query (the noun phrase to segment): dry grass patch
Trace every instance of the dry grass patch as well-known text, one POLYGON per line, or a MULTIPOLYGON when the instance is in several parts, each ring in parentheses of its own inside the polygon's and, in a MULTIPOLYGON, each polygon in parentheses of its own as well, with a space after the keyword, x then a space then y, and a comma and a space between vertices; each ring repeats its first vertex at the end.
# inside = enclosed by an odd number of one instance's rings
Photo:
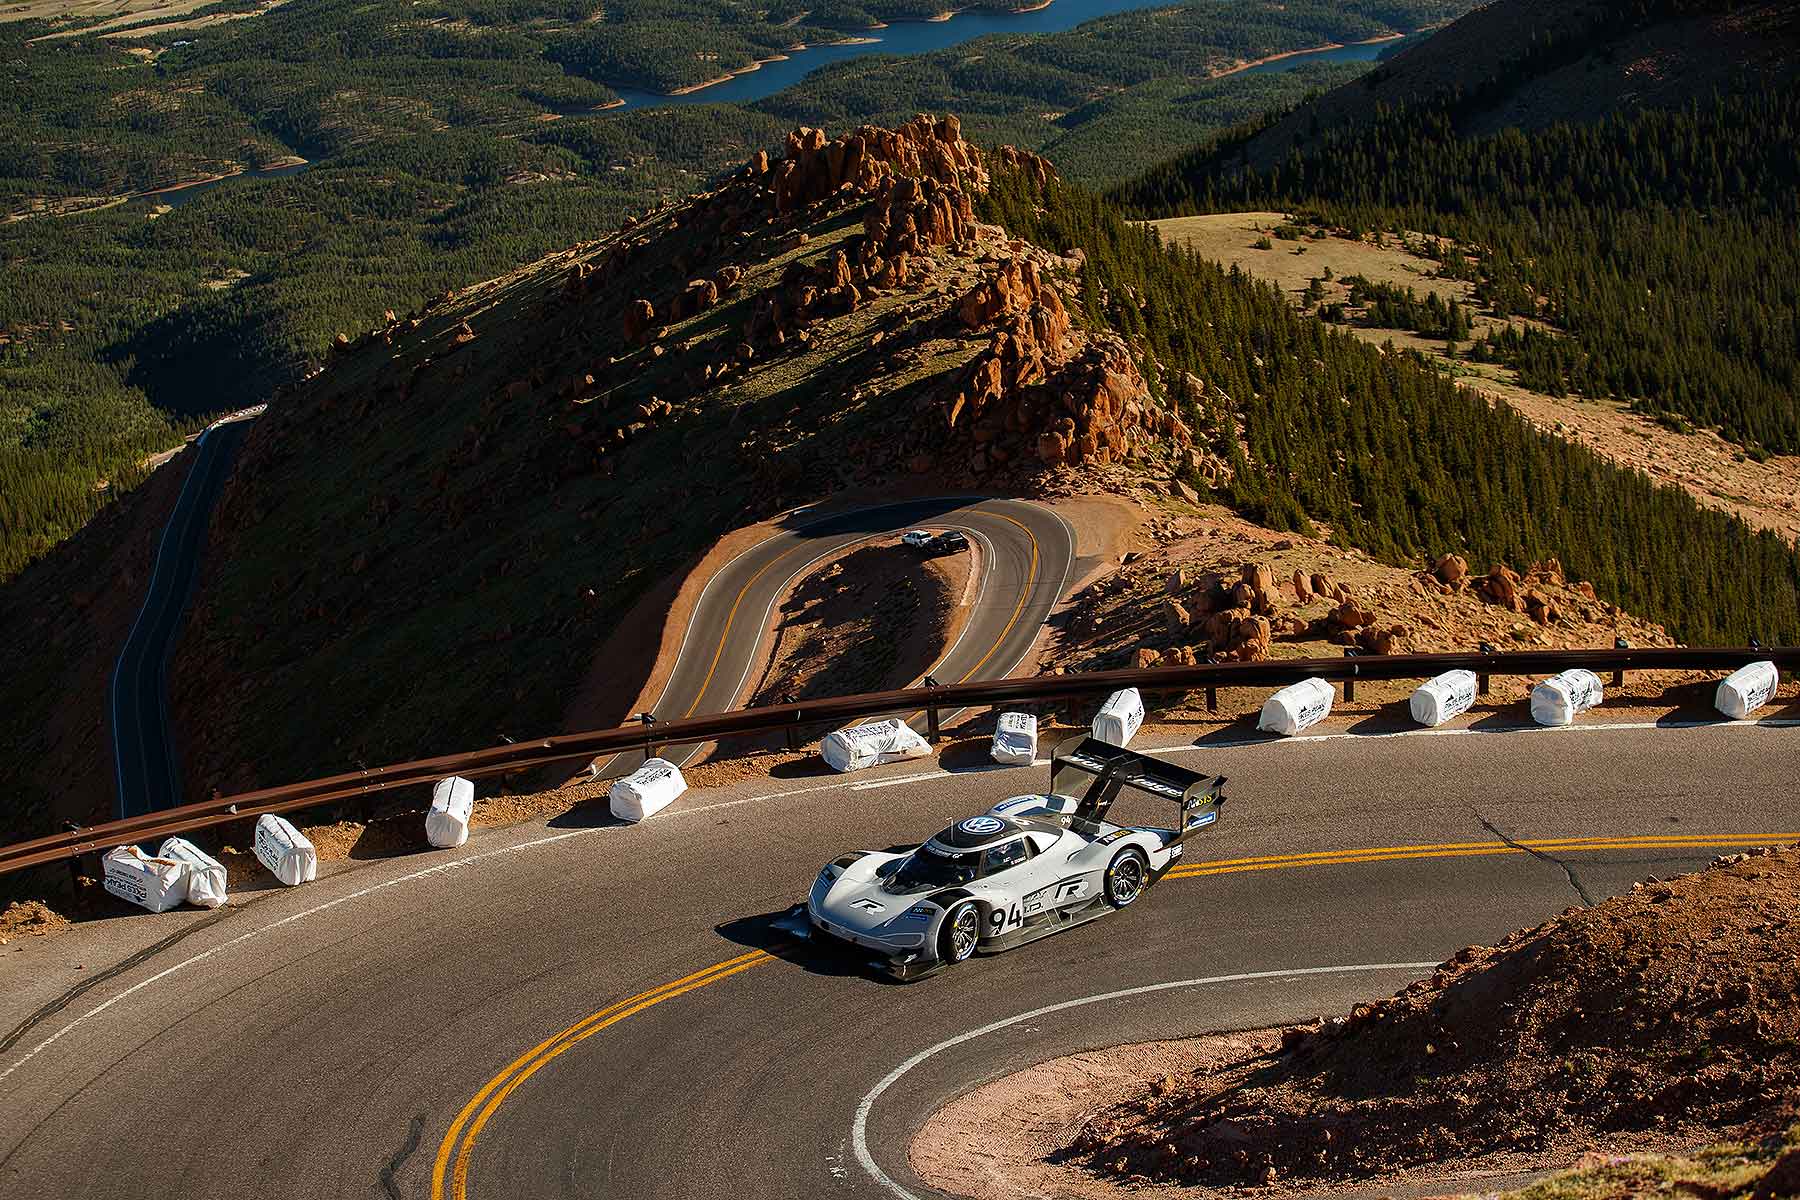
MULTIPOLYGON (((1622 466, 1644 472, 1660 482, 1685 489, 1701 504, 1733 513, 1757 529, 1768 529, 1791 541, 1800 541, 1800 456, 1775 456, 1760 464, 1747 458, 1740 448, 1709 431, 1682 435, 1630 410, 1620 401, 1553 396, 1523 388, 1511 368, 1446 354, 1444 340, 1398 329, 1346 326, 1347 330, 1368 343, 1419 352, 1467 387, 1519 411, 1540 428, 1571 440, 1622 466)), ((1353 275, 1469 306, 1474 338, 1508 323, 1475 310, 1472 283, 1436 276, 1437 263, 1406 248, 1419 234, 1362 239, 1336 236, 1283 239, 1274 232, 1292 221, 1292 215, 1271 210, 1183 217, 1151 222, 1168 241, 1182 243, 1202 256, 1275 285, 1298 309, 1317 311, 1303 299, 1311 281, 1321 279, 1322 305, 1346 300, 1350 288, 1342 281, 1353 275)))

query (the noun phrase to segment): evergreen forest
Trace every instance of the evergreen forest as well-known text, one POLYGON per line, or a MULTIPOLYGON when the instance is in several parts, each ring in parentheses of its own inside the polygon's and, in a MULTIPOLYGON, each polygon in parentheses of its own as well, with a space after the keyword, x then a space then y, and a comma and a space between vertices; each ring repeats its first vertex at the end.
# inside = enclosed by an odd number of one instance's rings
MULTIPOLYGON (((754 105, 690 105, 611 111, 608 81, 663 88, 693 81, 686 59, 711 76, 809 36, 805 21, 854 30, 866 14, 885 20, 912 15, 909 3, 832 7, 776 8, 747 23, 736 7, 707 0, 632 0, 590 23, 588 7, 559 0, 292 0, 260 15, 198 30, 145 28, 130 37, 62 36, 42 21, 0 23, 0 580, 43 553, 140 478, 145 457, 175 445, 207 416, 263 401, 322 362, 332 337, 615 227, 627 215, 694 191, 798 124, 846 125, 959 107, 971 138, 1048 150, 1071 176, 1101 186, 1133 176, 1182 146, 1352 77, 1360 67, 1320 67, 1268 75, 1211 77, 1242 59, 1446 19, 1467 6, 1438 0, 1363 0, 1348 6, 1205 0, 1096 20, 1066 34, 986 38, 935 54, 858 58, 754 105), (618 37, 615 73, 570 48, 598 28, 618 37), (277 177, 238 176, 201 193, 178 190, 194 180, 272 169, 277 177)), ((228 0, 199 15, 246 10, 228 0)))
POLYGON ((1455 551, 1477 562, 1529 563, 1559 556, 1572 578, 1590 579, 1601 593, 1691 643, 1741 644, 1751 637, 1788 645, 1800 636, 1800 555, 1793 546, 1555 436, 1538 430, 1514 411, 1457 388, 1416 355, 1386 352, 1294 310, 1276 289, 1161 242, 1097 194, 1056 184, 1048 195, 1014 176, 992 189, 987 217, 1048 248, 1084 248, 1083 316, 1125 334, 1177 378, 1194 377, 1181 396, 1193 424, 1236 469, 1226 499, 1247 516, 1273 528, 1309 531, 1328 526, 1334 539, 1397 564, 1455 551))
POLYGON ((1457 102, 1450 100, 1384 112, 1374 121, 1328 132, 1265 171, 1242 165, 1240 150, 1256 131, 1248 127, 1164 164, 1113 193, 1130 212, 1147 217, 1266 207, 1294 209, 1315 222, 1348 232, 1415 231, 1451 238, 1462 247, 1449 273, 1470 272, 1480 304, 1496 316, 1525 318, 1472 352, 1514 365, 1524 386, 1550 393, 1617 398, 1678 428, 1713 427, 1754 454, 1800 452, 1800 236, 1800 91, 1770 83, 1673 109, 1639 108, 1597 122, 1467 137, 1457 131, 1457 102))

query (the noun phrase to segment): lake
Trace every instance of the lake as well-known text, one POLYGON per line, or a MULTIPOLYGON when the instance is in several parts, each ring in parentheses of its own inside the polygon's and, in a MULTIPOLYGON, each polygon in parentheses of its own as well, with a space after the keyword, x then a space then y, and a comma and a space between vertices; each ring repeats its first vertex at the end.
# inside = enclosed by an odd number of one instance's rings
POLYGON ((1303 65, 1317 63, 1337 63, 1375 61, 1411 44, 1412 38, 1355 44, 1302 52, 1246 68, 1234 74, 1246 75, 1288 70, 1303 65))
POLYGON ((178 207, 191 202, 214 189, 244 180, 284 178, 306 170, 312 164, 308 161, 264 170, 249 170, 230 176, 133 196, 128 202, 139 205, 178 207))
MULTIPOLYGON (((864 44, 815 46, 721 83, 676 97, 622 86, 612 87, 625 104, 607 111, 618 112, 650 106, 730 102, 743 103, 758 100, 793 85, 825 65, 871 54, 909 55, 944 49, 989 34, 1050 33, 1066 31, 1095 18, 1145 8, 1166 7, 1170 0, 1056 0, 1046 7, 1027 12, 964 11, 944 21, 903 21, 861 35, 877 40, 864 44)), ((1310 62, 1370 61, 1401 43, 1392 41, 1305 52, 1249 69, 1244 73, 1291 69, 1310 62)))

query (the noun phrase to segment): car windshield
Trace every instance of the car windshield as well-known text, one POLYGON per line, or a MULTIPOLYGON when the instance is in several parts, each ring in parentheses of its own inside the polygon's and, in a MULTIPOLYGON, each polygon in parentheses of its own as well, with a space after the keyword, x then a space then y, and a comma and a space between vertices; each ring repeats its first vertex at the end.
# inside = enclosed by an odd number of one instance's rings
POLYGON ((978 874, 979 852, 945 854, 922 846, 906 858, 883 885, 890 892, 903 893, 928 888, 951 887, 971 882, 978 874))

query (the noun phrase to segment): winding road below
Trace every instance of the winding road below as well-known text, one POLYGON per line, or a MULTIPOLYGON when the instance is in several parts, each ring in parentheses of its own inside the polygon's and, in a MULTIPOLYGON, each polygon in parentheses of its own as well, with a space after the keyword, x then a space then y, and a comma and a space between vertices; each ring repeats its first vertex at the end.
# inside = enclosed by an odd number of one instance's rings
POLYGON ((459 851, 341 864, 302 889, 236 894, 230 908, 97 922, 7 951, 0 973, 0 1192, 19 1196, 92 1194, 124 1179, 171 1197, 286 1194, 313 1197, 894 1197, 931 1195, 906 1165, 909 1138, 941 1102, 1009 1070, 1086 1047, 1291 1021, 1390 991, 1458 949, 1744 845, 1795 839, 1796 712, 1758 723, 1504 729, 1490 715, 1465 728, 1405 735, 1140 742, 1183 763, 1232 777, 1224 817, 1183 866, 1129 911, 1004 955, 977 960, 915 985, 886 983, 843 957, 782 939, 769 920, 800 898, 821 863, 844 849, 909 841, 1007 796, 1043 786, 1044 768, 946 770, 914 761, 846 780, 813 775, 690 793, 664 815, 635 827, 573 817, 480 833, 459 851))
POLYGON ((109 705, 117 794, 116 816, 121 819, 177 805, 185 799, 168 716, 168 667, 196 581, 212 511, 228 476, 230 462, 251 418, 263 410, 259 406, 212 424, 196 439, 189 471, 162 533, 143 603, 117 658, 110 686, 109 705))
MULTIPOLYGON (((1075 562, 1075 536, 1065 521, 1050 508, 1028 502, 963 496, 905 501, 821 515, 802 509, 788 515, 784 530, 737 555, 709 579, 691 614, 675 665, 651 713, 663 720, 727 711, 740 705, 762 660, 762 650, 773 610, 795 581, 819 562, 867 539, 893 537, 912 527, 962 530, 981 545, 982 576, 974 609, 958 638, 928 671, 945 683, 1007 676, 1029 656, 1045 619, 1062 597, 1075 562)), ((696 757, 703 746, 659 746, 660 755, 683 766, 696 757)), ((601 767, 603 774, 621 774, 642 762, 642 755, 618 755, 601 767)))

